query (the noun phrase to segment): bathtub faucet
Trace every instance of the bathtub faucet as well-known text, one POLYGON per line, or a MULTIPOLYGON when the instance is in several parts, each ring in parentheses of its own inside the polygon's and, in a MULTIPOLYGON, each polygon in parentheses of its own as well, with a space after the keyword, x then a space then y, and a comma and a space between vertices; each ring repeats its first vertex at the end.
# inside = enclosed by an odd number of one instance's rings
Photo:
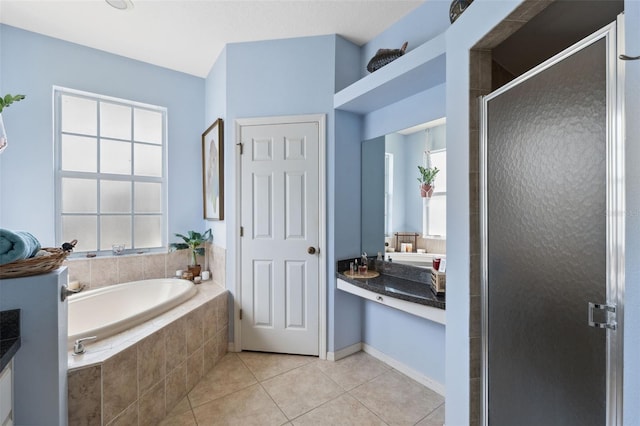
POLYGON ((82 343, 85 341, 90 340, 94 340, 98 337, 96 336, 90 336, 92 337, 87 337, 75 340, 74 346, 73 349, 73 355, 79 355, 84 354, 86 349, 84 344, 82 343))
POLYGON ((65 301, 67 297, 80 292, 85 289, 85 285, 81 285, 81 286, 75 289, 69 289, 68 286, 64 285, 61 287, 61 291, 60 296, 61 302, 65 301))

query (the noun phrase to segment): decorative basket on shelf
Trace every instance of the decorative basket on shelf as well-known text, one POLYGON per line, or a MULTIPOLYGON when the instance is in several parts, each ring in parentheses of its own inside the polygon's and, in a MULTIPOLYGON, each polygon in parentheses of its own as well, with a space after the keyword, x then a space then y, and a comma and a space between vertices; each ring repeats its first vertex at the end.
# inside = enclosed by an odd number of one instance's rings
POLYGON ((50 254, 22 260, 19 260, 2 265, 0 265, 0 279, 17 278, 43 274, 54 270, 60 267, 64 261, 73 250, 78 240, 74 240, 64 244, 62 248, 42 248, 41 251, 45 251, 50 254))

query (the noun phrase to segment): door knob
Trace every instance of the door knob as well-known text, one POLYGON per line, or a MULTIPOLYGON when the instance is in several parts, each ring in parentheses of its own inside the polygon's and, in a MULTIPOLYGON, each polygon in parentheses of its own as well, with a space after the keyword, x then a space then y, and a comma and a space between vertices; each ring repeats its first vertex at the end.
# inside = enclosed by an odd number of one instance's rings
POLYGON ((308 247, 307 251, 308 253, 314 255, 312 254, 316 254, 316 252, 319 252, 319 249, 314 248, 316 247, 311 246, 309 247, 308 247))

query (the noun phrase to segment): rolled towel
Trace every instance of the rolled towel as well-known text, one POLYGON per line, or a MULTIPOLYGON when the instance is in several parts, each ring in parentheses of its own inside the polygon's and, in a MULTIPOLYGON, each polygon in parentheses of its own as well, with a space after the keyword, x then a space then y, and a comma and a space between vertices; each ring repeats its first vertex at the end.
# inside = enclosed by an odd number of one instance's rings
POLYGON ((27 259, 34 256, 41 248, 39 241, 31 234, 25 231, 11 231, 6 229, 0 228, 0 266, 14 261, 27 259))

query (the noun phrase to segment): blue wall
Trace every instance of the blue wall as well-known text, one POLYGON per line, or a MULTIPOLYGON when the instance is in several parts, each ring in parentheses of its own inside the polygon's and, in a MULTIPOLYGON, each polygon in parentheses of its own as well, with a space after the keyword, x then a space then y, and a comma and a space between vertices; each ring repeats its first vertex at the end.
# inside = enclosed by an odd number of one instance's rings
POLYGON ((0 157, 0 226, 11 229, 26 229, 35 234, 45 246, 54 246, 54 179, 52 87, 56 85, 166 107, 168 111, 168 157, 169 235, 191 229, 200 229, 202 225, 201 165, 201 150, 200 139, 204 114, 204 79, 177 72, 0 24, 0 67, 2 78, 2 93, 24 93, 28 98, 4 111, 3 115, 10 145, 0 157))

